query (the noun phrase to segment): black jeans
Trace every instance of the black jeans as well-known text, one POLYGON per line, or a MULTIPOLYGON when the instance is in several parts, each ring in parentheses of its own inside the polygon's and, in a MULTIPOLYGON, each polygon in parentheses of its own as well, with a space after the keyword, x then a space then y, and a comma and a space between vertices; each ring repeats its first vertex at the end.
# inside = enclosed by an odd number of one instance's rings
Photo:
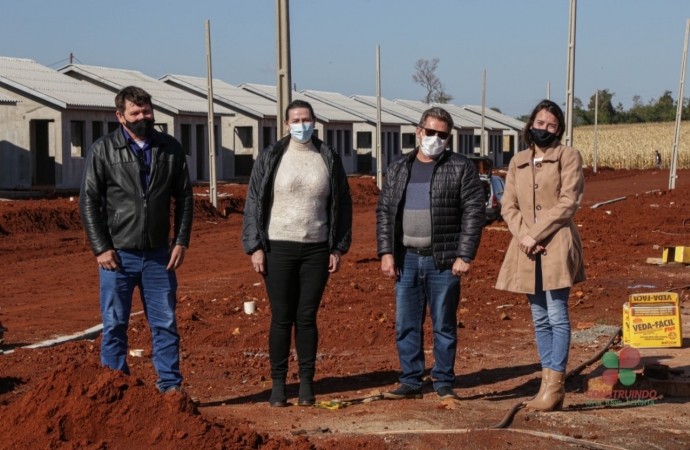
POLYGON ((300 380, 312 380, 314 375, 318 338, 316 319, 319 306, 329 275, 328 269, 329 255, 327 242, 317 244, 282 241, 270 241, 270 251, 266 253, 266 273, 264 277, 271 308, 271 325, 269 335, 269 351, 271 367, 271 377, 275 380, 285 379, 288 371, 292 328, 295 323, 295 346, 299 363, 300 380))

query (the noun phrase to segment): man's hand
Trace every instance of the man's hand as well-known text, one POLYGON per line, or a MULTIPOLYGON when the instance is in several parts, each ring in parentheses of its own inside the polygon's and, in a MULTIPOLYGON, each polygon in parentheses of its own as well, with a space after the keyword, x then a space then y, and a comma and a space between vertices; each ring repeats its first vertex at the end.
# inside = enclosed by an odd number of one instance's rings
POLYGON ((169 263, 167 267, 167 270, 171 271, 175 270, 181 266, 184 260, 186 248, 181 245, 174 245, 168 250, 171 255, 169 263))
POLYGON ((265 255, 264 250, 260 249, 251 254, 251 261, 255 271, 261 274, 266 274, 265 265, 265 255))
POLYGON ((471 263, 467 263, 460 258, 457 258, 452 267, 452 274, 459 277, 459 276, 469 274, 471 267, 471 263))
POLYGON ((335 273, 339 271, 340 267, 340 262, 342 254, 339 250, 335 250, 330 254, 328 270, 331 273, 335 273))
POLYGON ((537 244, 536 240, 530 236, 526 234, 519 242, 518 246, 519 250, 528 255, 533 252, 537 244))
POLYGON ((395 267, 395 263, 394 258, 392 254, 384 254, 381 259, 381 268, 384 276, 397 280, 399 279, 399 270, 395 267))
POLYGON ((120 271, 120 260, 117 254, 114 249, 110 249, 100 253, 96 256, 99 267, 105 270, 115 270, 120 271))

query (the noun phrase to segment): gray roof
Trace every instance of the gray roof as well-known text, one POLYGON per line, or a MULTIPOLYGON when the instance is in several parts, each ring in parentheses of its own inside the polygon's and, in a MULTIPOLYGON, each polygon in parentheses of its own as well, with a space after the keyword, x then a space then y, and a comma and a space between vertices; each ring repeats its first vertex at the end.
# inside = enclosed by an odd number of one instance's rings
MULTIPOLYGON (((109 87, 115 92, 127 86, 133 85, 142 88, 151 95, 154 105, 176 114, 208 114, 208 105, 206 100, 144 74, 138 71, 91 66, 85 65, 72 64, 59 69, 59 72, 67 74, 78 74, 89 80, 109 87)), ((233 115, 232 111, 221 106, 214 106, 214 114, 233 115)))
MULTIPOLYGON (((220 79, 213 79, 213 90, 214 100, 230 108, 234 108, 245 113, 261 118, 275 118, 276 114, 276 106, 275 102, 230 84, 220 79)), ((195 92, 206 99, 207 93, 207 78, 176 75, 166 75, 159 80, 173 85, 180 86, 195 92)))
POLYGON ((90 107, 115 109, 114 96, 108 91, 84 82, 69 77, 29 59, 0 57, 0 83, 11 87, 25 94, 36 97, 62 108, 75 107, 90 107))
POLYGON ((21 101, 9 95, 2 93, 0 93, 0 103, 16 103, 21 101))
MULTIPOLYGON (((336 107, 328 103, 309 97, 302 92, 292 91, 292 99, 306 101, 310 103, 314 109, 317 119, 323 122, 364 122, 363 118, 336 107)), ((271 85, 264 85, 248 83, 242 83, 239 87, 253 93, 275 102, 277 101, 277 96, 276 87, 271 85)))
MULTIPOLYGON (((428 104, 420 101, 404 100, 394 100, 395 103, 403 104, 418 111, 422 112, 431 107, 439 107, 444 109, 454 116, 454 121, 457 120, 474 124, 470 127, 477 129, 481 128, 481 117, 477 117, 474 113, 463 110, 461 107, 451 104, 440 104, 436 103, 428 104)), ((485 117, 485 129, 492 131, 497 130, 499 131, 507 129, 507 127, 497 122, 491 120, 487 117, 485 117)))
MULTIPOLYGON (((525 123, 519 120, 514 118, 490 109, 486 107, 485 112, 485 116, 495 121, 503 124, 515 130, 520 131, 525 127, 525 123)), ((469 105, 465 105, 461 107, 475 114, 481 115, 481 106, 469 105)))
MULTIPOLYGON (((300 92, 308 97, 325 103, 359 117, 371 123, 376 123, 376 108, 339 93, 309 90, 303 90, 300 92)), ((416 125, 418 120, 405 119, 382 110, 381 117, 382 124, 393 125, 416 125)))

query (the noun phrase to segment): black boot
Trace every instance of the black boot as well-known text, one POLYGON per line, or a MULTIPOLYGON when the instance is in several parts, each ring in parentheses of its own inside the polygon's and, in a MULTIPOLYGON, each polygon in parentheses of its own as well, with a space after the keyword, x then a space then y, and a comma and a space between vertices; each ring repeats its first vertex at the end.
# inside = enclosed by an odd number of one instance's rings
POLYGON ((281 378, 277 379, 272 379, 272 392, 269 401, 269 407, 283 407, 287 406, 286 386, 286 382, 285 378, 281 378))
POLYGON ((311 406, 315 404, 315 397, 313 393, 313 377, 307 378, 300 378, 300 384, 298 404, 300 406, 311 406))

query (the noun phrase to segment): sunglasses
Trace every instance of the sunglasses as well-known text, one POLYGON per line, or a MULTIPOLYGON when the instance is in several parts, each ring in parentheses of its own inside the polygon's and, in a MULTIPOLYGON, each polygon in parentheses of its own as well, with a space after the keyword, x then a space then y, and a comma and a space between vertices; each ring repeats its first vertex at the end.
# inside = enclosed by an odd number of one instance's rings
POLYGON ((424 131, 424 135, 428 137, 433 136, 437 136, 443 140, 447 140, 450 135, 450 132, 444 132, 427 128, 423 127, 419 127, 424 131))

